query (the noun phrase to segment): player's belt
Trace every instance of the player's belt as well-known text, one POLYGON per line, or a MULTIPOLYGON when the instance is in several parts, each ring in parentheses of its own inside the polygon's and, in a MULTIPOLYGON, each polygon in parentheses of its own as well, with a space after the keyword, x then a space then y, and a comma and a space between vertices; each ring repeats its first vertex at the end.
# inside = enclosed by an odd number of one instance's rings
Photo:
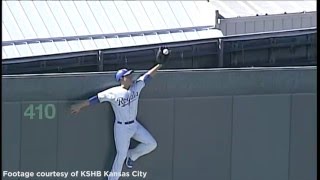
POLYGON ((134 120, 130 121, 124 122, 117 121, 118 124, 123 124, 123 123, 127 125, 130 124, 134 123, 134 120))

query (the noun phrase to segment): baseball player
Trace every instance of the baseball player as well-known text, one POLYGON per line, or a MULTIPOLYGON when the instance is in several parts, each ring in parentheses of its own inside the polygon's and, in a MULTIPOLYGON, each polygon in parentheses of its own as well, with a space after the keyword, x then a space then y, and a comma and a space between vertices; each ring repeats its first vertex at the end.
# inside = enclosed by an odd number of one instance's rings
POLYGON ((71 113, 75 114, 79 113, 81 109, 99 103, 106 102, 110 102, 115 114, 114 133, 114 137, 117 153, 112 168, 111 172, 108 178, 110 180, 118 180, 122 170, 123 164, 125 161, 127 168, 133 168, 133 162, 140 157, 153 151, 157 146, 157 142, 152 136, 136 119, 138 107, 138 101, 142 89, 155 75, 157 71, 168 58, 169 54, 169 50, 164 47, 160 47, 157 53, 156 60, 158 64, 156 65, 146 73, 138 78, 136 81, 133 81, 131 75, 134 70, 122 69, 118 70, 115 76, 116 80, 121 83, 119 86, 113 87, 101 92, 85 101, 71 106, 71 113), (135 149, 129 149, 130 141, 131 138, 141 142, 135 149))

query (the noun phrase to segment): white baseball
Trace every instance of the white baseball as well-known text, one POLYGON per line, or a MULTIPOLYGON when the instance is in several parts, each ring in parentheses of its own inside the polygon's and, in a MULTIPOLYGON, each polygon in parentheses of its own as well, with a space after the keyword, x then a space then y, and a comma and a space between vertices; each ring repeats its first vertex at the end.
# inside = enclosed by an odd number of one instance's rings
POLYGON ((163 54, 167 55, 169 52, 169 50, 167 49, 163 49, 163 54))

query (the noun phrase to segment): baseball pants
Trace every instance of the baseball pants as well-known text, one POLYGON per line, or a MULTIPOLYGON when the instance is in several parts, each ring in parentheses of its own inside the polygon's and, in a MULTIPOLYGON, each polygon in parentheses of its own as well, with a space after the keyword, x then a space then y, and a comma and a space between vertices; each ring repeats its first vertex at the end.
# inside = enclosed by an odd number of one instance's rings
MULTIPOLYGON (((117 153, 113 164, 112 169, 110 174, 117 174, 117 175, 121 174, 122 168, 125 161, 126 157, 130 157, 133 161, 135 161, 140 157, 151 152, 152 151, 157 147, 157 143, 150 133, 137 121, 134 122, 134 123, 126 125, 124 124, 119 124, 116 122, 114 126, 114 136, 116 148, 117 153), (138 146, 133 149, 129 150, 130 140, 132 138, 140 142, 141 142, 138 146)), ((108 180, 118 180, 120 176, 110 176, 109 175, 108 180)))

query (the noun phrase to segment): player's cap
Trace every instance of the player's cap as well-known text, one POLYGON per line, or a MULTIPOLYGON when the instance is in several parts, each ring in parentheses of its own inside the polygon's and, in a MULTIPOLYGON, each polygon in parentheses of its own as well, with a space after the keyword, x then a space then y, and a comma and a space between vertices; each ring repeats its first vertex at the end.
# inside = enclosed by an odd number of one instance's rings
POLYGON ((129 75, 134 72, 132 71, 134 70, 123 69, 119 69, 121 70, 118 70, 115 76, 116 80, 119 81, 125 76, 129 75))

